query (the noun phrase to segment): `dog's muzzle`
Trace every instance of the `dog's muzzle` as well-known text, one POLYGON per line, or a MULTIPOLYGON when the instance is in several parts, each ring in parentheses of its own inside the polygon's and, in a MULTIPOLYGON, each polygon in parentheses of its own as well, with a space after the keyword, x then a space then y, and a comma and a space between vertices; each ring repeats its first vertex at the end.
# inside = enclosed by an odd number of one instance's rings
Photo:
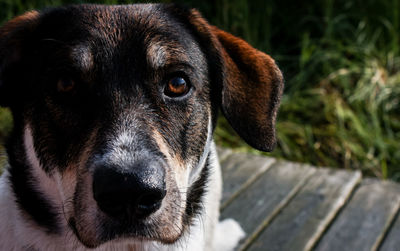
POLYGON ((165 165, 163 161, 157 160, 143 159, 134 162, 131 166, 127 167, 112 166, 108 165, 101 166, 97 166, 93 175, 93 194, 99 208, 110 217, 123 220, 127 219, 134 220, 139 220, 144 218, 155 212, 159 209, 166 194, 165 173, 165 165))

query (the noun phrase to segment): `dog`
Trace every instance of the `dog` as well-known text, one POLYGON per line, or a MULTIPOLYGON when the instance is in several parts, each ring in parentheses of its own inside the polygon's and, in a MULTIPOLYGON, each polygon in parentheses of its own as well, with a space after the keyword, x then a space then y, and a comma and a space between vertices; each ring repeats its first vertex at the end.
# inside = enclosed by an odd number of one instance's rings
POLYGON ((140 4, 115 6, 95 5, 73 5, 28 12, 9 21, 0 30, 0 105, 10 109, 13 116, 14 128, 6 144, 8 163, 0 180, 0 250, 232 250, 244 234, 239 225, 231 219, 219 222, 219 201, 221 194, 221 173, 212 136, 220 110, 238 134, 253 148, 270 152, 276 144, 275 123, 283 87, 283 78, 280 70, 271 57, 255 49, 242 40, 209 24, 197 10, 172 4, 140 4))

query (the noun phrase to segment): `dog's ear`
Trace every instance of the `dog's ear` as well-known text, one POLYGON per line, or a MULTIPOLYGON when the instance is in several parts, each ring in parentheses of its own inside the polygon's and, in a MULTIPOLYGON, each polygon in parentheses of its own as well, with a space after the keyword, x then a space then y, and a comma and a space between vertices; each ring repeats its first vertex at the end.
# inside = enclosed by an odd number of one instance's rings
POLYGON ((8 106, 13 98, 12 92, 11 90, 16 88, 15 84, 24 74, 20 69, 23 56, 24 44, 27 42, 26 39, 30 34, 38 22, 39 13, 36 11, 30 11, 9 21, 3 26, 0 29, 0 106, 8 106))
POLYGON ((188 20, 195 28, 199 37, 208 44, 206 49, 211 57, 215 54, 220 56, 210 62, 218 60, 219 64, 210 66, 219 69, 220 75, 216 74, 215 77, 219 83, 222 96, 220 97, 222 110, 225 116, 231 125, 235 130, 248 144, 257 149, 264 151, 271 151, 274 147, 276 143, 275 132, 275 122, 283 90, 283 78, 281 72, 273 59, 266 54, 254 48, 243 40, 217 28, 208 24, 196 10, 191 10, 189 15, 188 20))
POLYGON ((271 151, 276 144, 275 129, 275 123, 278 109, 283 89, 283 78, 281 72, 272 58, 266 54, 252 47, 245 41, 215 27, 211 25, 211 30, 218 40, 221 46, 220 50, 222 58, 223 69, 222 86, 222 110, 225 116, 232 126, 244 140, 252 146, 260 150, 267 151, 271 151))

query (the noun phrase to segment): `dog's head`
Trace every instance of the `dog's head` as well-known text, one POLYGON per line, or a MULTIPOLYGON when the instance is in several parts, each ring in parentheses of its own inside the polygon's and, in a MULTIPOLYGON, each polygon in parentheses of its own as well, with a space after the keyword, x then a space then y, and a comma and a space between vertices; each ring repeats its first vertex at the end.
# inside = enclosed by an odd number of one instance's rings
POLYGON ((196 10, 180 8, 174 5, 148 5, 111 6, 87 5, 51 9, 41 12, 29 12, 6 23, 0 30, 0 104, 11 108, 14 118, 14 130, 8 149, 11 167, 11 178, 20 206, 44 228, 58 230, 64 219, 85 246, 94 247, 112 239, 133 238, 171 243, 176 241, 190 224, 194 215, 199 212, 209 173, 205 164, 208 156, 218 109, 222 111, 235 130, 252 146, 261 150, 271 150, 275 143, 275 119, 283 86, 282 76, 274 61, 267 55, 253 48, 244 41, 208 24, 196 10), (27 177, 31 181, 27 184, 18 184, 27 177))

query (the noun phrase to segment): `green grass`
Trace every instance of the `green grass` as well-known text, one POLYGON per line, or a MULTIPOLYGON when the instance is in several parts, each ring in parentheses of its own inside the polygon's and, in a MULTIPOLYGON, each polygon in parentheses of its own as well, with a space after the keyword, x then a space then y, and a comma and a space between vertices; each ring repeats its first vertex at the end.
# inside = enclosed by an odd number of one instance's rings
MULTIPOLYGON (((377 1, 373 0, 355 1, 336 0, 288 1, 235 0, 197 1, 175 1, 199 8, 210 22, 245 39, 257 48, 266 52, 275 58, 282 69, 286 79, 286 87, 277 124, 278 145, 275 151, 268 155, 324 166, 362 170, 364 174, 400 181, 400 0, 377 1)), ((5 20, 28 9, 61 4, 68 2, 78 3, 83 1, 41 0, 29 1, 0 0, 0 21, 5 20)), ((225 120, 221 117, 215 136, 217 143, 244 151, 252 151, 233 131, 225 120)), ((10 116, 0 109, 0 140, 10 129, 10 116)), ((109 0, 104 3, 126 3, 131 1, 117 1, 109 0)))
MULTIPOLYGON (((355 1, 344 4, 342 8, 331 1, 324 1, 320 11, 310 16, 299 17, 299 23, 306 22, 308 26, 298 27, 298 41, 294 40, 294 46, 298 46, 298 54, 293 55, 282 53, 281 45, 276 45, 278 54, 275 56, 286 71, 287 85, 281 108, 277 127, 278 135, 278 148, 271 155, 324 166, 362 170, 365 174, 385 178, 400 180, 400 104, 399 8, 399 2, 395 1, 378 4, 372 1, 361 4, 355 1)), ((229 137, 227 126, 223 121, 218 132, 220 142, 226 141, 240 148, 244 148, 244 144, 229 137)))

